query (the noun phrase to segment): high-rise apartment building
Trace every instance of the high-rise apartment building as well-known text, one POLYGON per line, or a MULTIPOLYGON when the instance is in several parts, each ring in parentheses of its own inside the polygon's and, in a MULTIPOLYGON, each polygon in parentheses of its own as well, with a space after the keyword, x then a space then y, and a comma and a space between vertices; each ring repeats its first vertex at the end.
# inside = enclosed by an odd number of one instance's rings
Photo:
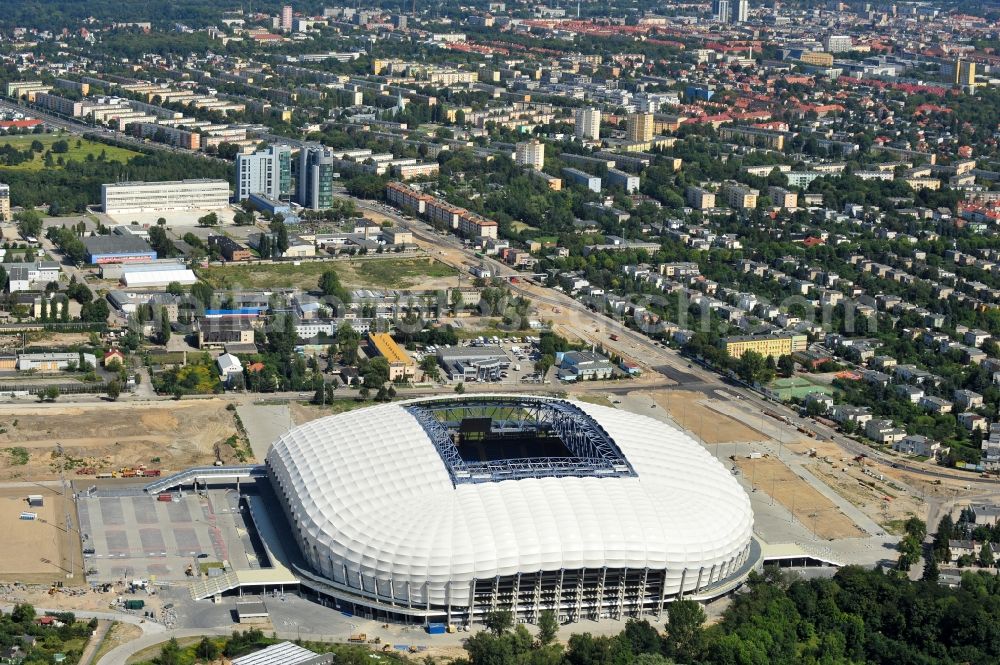
POLYGON ((283 31, 290 32, 293 26, 293 8, 289 5, 282 6, 281 15, 281 21, 280 26, 283 31))
POLYGON ((957 58, 955 62, 953 83, 962 87, 970 91, 974 91, 976 86, 976 63, 957 58))
POLYGON ((241 201, 253 194, 259 194, 277 201, 287 201, 292 194, 291 179, 291 147, 284 145, 275 145, 251 154, 238 154, 235 161, 236 175, 236 200, 241 201))
POLYGON ((536 140, 531 140, 533 141, 517 143, 515 149, 516 164, 519 166, 528 166, 536 170, 541 170, 544 164, 544 145, 536 140))
POLYGON ((722 23, 729 23, 732 15, 732 6, 730 0, 713 0, 712 9, 712 14, 713 20, 722 23))
POLYGON ((576 111, 576 121, 575 134, 577 138, 588 140, 598 140, 600 136, 601 111, 595 108, 581 108, 576 111))
POLYGON ((747 22, 748 16, 749 5, 748 0, 734 0, 731 5, 731 22, 735 24, 747 22))
POLYGON ((333 200, 333 180, 335 156, 330 150, 321 146, 304 146, 299 154, 296 186, 297 202, 304 207, 315 210, 331 207, 333 200))
POLYGON ((10 189, 7 184, 0 183, 0 221, 7 222, 11 221, 10 189))
POLYGON ((630 113, 626 119, 626 131, 627 139, 632 142, 639 142, 644 143, 652 141, 654 133, 654 115, 651 113, 630 113))

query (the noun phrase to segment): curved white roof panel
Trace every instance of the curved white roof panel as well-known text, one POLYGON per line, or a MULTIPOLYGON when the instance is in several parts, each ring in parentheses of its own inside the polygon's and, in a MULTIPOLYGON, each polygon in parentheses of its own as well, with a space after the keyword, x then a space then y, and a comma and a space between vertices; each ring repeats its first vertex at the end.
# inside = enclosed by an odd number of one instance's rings
POLYGON ((422 425, 398 402, 319 419, 289 431, 276 442, 266 459, 289 511, 293 529, 308 560, 324 577, 347 586, 434 603, 468 604, 471 581, 528 572, 601 567, 666 570, 670 594, 712 582, 732 572, 748 550, 754 521, 748 496, 726 467, 687 435, 657 420, 606 407, 572 401, 604 428, 635 470, 635 476, 593 477, 545 477, 456 485, 422 425))

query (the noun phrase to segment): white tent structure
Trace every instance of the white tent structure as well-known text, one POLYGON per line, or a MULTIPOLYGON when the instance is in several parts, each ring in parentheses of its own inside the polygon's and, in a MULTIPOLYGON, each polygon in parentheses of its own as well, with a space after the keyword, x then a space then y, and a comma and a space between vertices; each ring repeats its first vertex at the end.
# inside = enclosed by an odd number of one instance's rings
POLYGON ((417 611, 424 620, 472 623, 494 608, 508 609, 531 622, 542 609, 554 609, 565 620, 662 612, 664 603, 684 593, 708 598, 713 588, 731 589, 733 580, 750 572, 753 517, 748 496, 725 466, 687 435, 655 419, 596 405, 544 397, 479 395, 399 402, 327 417, 293 428, 275 443, 266 460, 272 483, 311 571, 301 571, 331 595, 392 618, 409 618, 417 611), (611 453, 610 465, 595 457, 592 470, 587 460, 522 460, 466 464, 452 454, 449 436, 427 409, 459 409, 461 404, 492 399, 518 410, 545 409, 572 422, 555 426, 585 444, 592 439, 611 453))
POLYGON ((179 263, 140 263, 125 266, 120 280, 123 285, 134 288, 153 287, 165 286, 172 282, 177 282, 183 285, 190 285, 196 282, 197 278, 192 270, 179 263))

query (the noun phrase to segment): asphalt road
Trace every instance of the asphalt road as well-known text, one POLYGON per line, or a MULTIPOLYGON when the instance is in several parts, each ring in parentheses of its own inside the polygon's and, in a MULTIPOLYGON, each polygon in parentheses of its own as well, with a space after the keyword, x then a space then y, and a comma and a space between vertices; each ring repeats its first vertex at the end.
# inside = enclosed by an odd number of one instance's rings
MULTIPOLYGON (((605 338, 605 345, 613 349, 625 342, 642 354, 645 363, 681 388, 710 394, 716 390, 725 390, 759 412, 766 409, 786 418, 789 426, 813 432, 819 437, 835 442, 853 455, 866 455, 871 462, 885 466, 893 466, 927 478, 958 480, 982 489, 993 488, 1000 490, 1000 479, 984 478, 968 473, 943 468, 931 468, 888 455, 809 418, 802 418, 797 411, 772 400, 749 388, 725 382, 718 374, 695 364, 675 350, 661 346, 640 332, 633 330, 610 318, 593 312, 583 303, 564 293, 543 287, 510 284, 511 290, 534 301, 561 308, 596 327, 605 338), (611 333, 619 337, 617 342, 610 340, 611 333)), ((464 260, 459 266, 444 253, 437 254, 436 258, 463 270, 467 265, 486 264, 500 277, 521 276, 513 268, 487 257, 479 257, 453 236, 442 235, 422 221, 405 218, 387 206, 352 198, 359 209, 373 211, 390 218, 396 223, 409 229, 415 237, 433 246, 444 247, 461 254, 464 260)), ((634 349, 627 354, 636 355, 634 349)))
MULTIPOLYGON (((206 159, 218 160, 219 159, 200 151, 193 151, 169 145, 138 139, 128 134, 99 127, 53 114, 28 105, 17 104, 6 100, 0 100, 0 109, 14 110, 37 118, 44 121, 48 125, 75 134, 93 134, 112 139, 118 143, 139 149, 149 149, 188 154, 202 157, 206 159)), ((230 164, 230 160, 219 160, 230 164)))

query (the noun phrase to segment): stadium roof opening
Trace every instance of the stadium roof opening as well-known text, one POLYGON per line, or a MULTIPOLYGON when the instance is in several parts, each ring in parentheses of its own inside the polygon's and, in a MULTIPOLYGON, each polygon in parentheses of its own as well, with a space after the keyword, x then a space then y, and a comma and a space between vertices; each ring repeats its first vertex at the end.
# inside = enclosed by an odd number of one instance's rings
POLYGON ((404 407, 420 424, 440 455, 454 484, 475 483, 562 476, 591 477, 613 477, 636 476, 636 472, 617 444, 597 421, 568 401, 528 397, 490 396, 421 401, 404 407))

